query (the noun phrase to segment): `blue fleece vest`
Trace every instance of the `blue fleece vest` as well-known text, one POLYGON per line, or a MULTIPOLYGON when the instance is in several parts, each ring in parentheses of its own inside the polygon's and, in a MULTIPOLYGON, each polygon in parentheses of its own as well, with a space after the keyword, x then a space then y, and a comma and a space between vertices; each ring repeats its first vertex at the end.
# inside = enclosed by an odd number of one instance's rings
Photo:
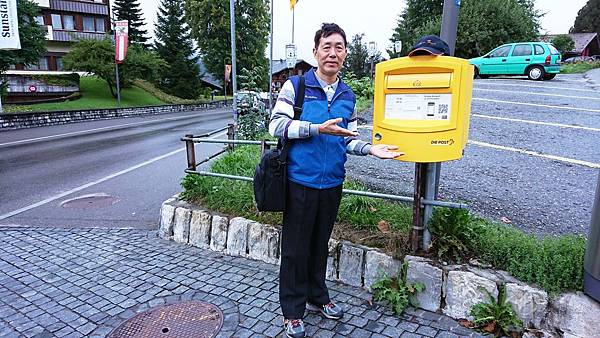
MULTIPOLYGON (((346 148, 345 137, 320 134, 307 138, 294 140, 288 156, 288 178, 298 184, 317 189, 325 189, 334 187, 342 184, 345 176, 346 148)), ((347 128, 353 113, 356 99, 354 94, 350 88, 340 80, 332 100, 329 106, 326 94, 316 78, 314 69, 305 74, 305 96, 302 113, 300 116, 300 120, 318 124, 328 120, 341 117, 343 122, 337 124, 343 128, 347 128)), ((290 77, 296 93, 299 82, 299 76, 290 77)))

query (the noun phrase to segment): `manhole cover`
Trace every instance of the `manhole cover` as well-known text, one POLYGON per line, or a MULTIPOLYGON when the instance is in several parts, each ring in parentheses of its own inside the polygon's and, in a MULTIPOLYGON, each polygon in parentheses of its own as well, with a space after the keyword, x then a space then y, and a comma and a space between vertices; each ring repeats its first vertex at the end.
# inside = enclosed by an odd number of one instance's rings
POLYGON ((77 209, 90 209, 106 207, 114 204, 118 202, 119 198, 106 194, 100 193, 102 194, 95 194, 79 196, 79 197, 67 200, 61 203, 62 208, 77 209))
POLYGON ((107 338, 132 338, 137 337, 152 338, 156 337, 165 338, 174 338, 178 337, 185 338, 210 338, 215 337, 222 327, 223 321, 223 313, 219 308, 212 304, 199 301, 187 301, 185 302, 163 306, 151 309, 139 314, 123 323, 109 334, 107 338))

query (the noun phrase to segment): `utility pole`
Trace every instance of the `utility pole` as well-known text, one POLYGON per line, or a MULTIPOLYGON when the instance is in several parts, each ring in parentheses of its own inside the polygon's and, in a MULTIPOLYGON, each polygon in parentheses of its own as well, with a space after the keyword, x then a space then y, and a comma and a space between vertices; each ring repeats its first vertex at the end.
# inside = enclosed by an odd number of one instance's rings
POLYGON ((236 73, 236 57, 235 20, 234 0, 230 0, 230 19, 231 41, 232 63, 232 69, 233 103, 233 108, 232 113, 233 111, 234 124, 237 125, 237 103, 236 96, 237 92, 236 73))
MULTIPOLYGON (((461 3, 461 0, 444 0, 440 38, 448 44, 450 51, 450 55, 454 56, 456 42, 458 23, 458 16, 461 3)), ((441 174, 441 162, 424 164, 423 173, 425 177, 424 184, 422 188, 424 198, 431 200, 438 198, 440 176, 441 174)), ((425 204, 423 212, 424 227, 423 236, 423 249, 427 251, 431 244, 431 235, 428 229, 429 222, 431 218, 433 210, 433 206, 425 204)))

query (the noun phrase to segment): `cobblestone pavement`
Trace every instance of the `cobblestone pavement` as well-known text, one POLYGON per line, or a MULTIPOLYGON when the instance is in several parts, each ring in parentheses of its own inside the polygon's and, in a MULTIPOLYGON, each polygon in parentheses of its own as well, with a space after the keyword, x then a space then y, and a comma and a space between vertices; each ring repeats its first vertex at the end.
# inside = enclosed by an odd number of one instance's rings
MULTIPOLYGON (((282 319, 278 303, 277 266, 237 257, 225 256, 157 238, 156 231, 128 230, 22 228, 0 227, 0 337, 104 337, 124 321, 151 307, 194 299, 216 304, 224 312, 224 326, 218 337, 275 337, 281 335, 282 319)), ((305 319, 310 337, 475 337, 479 335, 461 327, 449 317, 421 310, 410 309, 398 318, 381 306, 369 307, 370 294, 361 289, 330 283, 331 297, 346 308, 346 316, 339 322, 309 314, 305 319)))

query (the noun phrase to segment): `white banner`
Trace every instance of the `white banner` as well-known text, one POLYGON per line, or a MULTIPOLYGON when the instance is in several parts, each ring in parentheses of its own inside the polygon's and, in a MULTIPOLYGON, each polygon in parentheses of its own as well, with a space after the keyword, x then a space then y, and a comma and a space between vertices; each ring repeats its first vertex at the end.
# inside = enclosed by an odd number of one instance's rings
POLYGON ((0 50, 8 50, 21 49, 18 27, 17 5, 15 0, 0 0, 0 20, 1 24, 0 33, 0 50))

